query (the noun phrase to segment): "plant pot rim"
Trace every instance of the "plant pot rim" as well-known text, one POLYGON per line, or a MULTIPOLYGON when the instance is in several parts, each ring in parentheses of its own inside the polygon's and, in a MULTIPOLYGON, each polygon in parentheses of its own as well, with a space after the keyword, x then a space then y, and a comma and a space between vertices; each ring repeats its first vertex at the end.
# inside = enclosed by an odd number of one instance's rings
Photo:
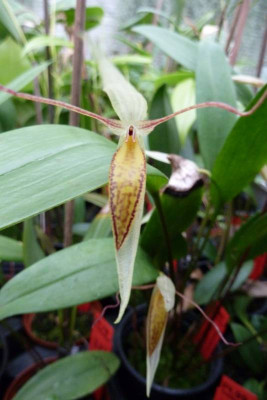
MULTIPOLYGON (((222 373, 223 367, 223 360, 219 358, 211 362, 211 368, 209 376, 206 381, 201 384, 188 389, 176 388, 170 388, 164 387, 156 383, 152 383, 151 391, 161 392, 162 394, 171 395, 189 396, 196 395, 200 394, 205 391, 211 386, 218 380, 222 373)), ((125 337, 125 331, 134 311, 135 310, 129 310, 121 322, 118 326, 115 331, 114 340, 114 350, 119 356, 123 365, 128 371, 131 374, 143 385, 145 391, 146 384, 146 380, 130 363, 127 357, 124 349, 122 344, 123 342, 123 337, 125 337)), ((141 305, 136 308, 137 314, 139 314, 139 319, 145 315, 147 309, 147 305, 141 305)), ((220 343, 217 347, 221 348, 220 343)))
POLYGON ((55 349, 59 347, 59 344, 56 342, 48 341, 44 339, 39 338, 38 336, 33 333, 32 328, 32 323, 36 315, 36 313, 31 313, 29 314, 24 314, 22 318, 23 324, 23 326, 27 334, 31 339, 31 340, 40 345, 47 348, 55 349))
POLYGON ((11 383, 5 392, 3 400, 12 400, 13 398, 23 385, 33 376, 36 369, 38 370, 44 364, 45 364, 43 367, 54 362, 59 358, 54 356, 53 356, 45 358, 41 361, 36 362, 29 366, 19 373, 16 377, 11 383), (20 385, 21 381, 23 383, 20 385), (19 386, 18 390, 17 386, 19 386))

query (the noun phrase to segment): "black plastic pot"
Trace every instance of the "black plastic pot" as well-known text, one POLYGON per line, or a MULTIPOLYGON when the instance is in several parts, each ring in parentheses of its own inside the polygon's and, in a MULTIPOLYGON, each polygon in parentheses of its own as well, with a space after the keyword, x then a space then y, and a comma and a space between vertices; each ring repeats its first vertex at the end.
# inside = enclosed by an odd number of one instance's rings
MULTIPOLYGON (((114 339, 114 350, 121 360, 121 366, 114 379, 113 383, 121 392, 122 399, 129 400, 134 399, 143 400, 147 399, 146 394, 146 381, 144 377, 132 367, 127 358, 125 347, 126 338, 127 338, 132 329, 132 322, 133 311, 129 311, 119 325, 115 332, 114 339)), ((207 380, 202 384, 190 389, 179 389, 167 388, 154 383, 152 387, 150 398, 152 400, 166 400, 170 399, 189 400, 208 400, 213 398, 213 394, 222 374, 223 368, 223 361, 221 358, 211 362, 210 374, 207 380)), ((137 308, 137 323, 141 324, 145 317, 147 309, 143 306, 137 308)))

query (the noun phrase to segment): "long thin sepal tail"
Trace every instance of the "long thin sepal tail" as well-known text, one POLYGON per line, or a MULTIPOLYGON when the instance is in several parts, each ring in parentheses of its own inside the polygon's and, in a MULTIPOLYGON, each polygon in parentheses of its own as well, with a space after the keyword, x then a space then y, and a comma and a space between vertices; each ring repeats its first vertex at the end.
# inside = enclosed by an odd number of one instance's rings
POLYGON ((109 199, 112 221, 113 234, 115 242, 115 248, 121 303, 118 317, 116 323, 120 321, 127 306, 130 296, 133 272, 139 237, 143 208, 145 190, 146 172, 146 163, 144 151, 140 145, 138 138, 128 136, 122 143, 114 155, 111 163, 109 181, 109 199))

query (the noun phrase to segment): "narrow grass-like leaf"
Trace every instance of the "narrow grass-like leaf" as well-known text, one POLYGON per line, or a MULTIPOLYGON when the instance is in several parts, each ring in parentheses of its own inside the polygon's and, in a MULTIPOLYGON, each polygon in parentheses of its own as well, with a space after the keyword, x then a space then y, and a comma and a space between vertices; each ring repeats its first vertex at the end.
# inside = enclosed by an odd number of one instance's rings
MULTIPOLYGON (((11 89, 17 91, 21 90, 23 88, 29 83, 35 79, 38 75, 46 69, 49 64, 50 63, 46 62, 34 67, 23 73, 6 85, 11 89)), ((1 91, 0 94, 0 104, 4 103, 7 99, 9 99, 12 95, 1 91)))
POLYGON ((42 35, 44 36, 37 36, 32 39, 28 41, 23 50, 23 55, 26 55, 31 52, 39 49, 51 46, 55 47, 57 46, 64 47, 73 48, 73 42, 68 40, 56 37, 42 35))
MULTIPOLYGON (((114 294, 119 290, 113 240, 101 238, 102 239, 92 239, 57 252, 45 258, 24 270, 3 286, 0 292, 0 319, 17 314, 55 310, 72 306, 78 304, 103 298, 114 294)), ((133 285, 141 285, 153 281, 157 278, 158 274, 147 255, 140 249, 137 254, 136 263, 133 278, 133 285)))
POLYGON ((93 392, 99 387, 109 380, 119 367, 119 360, 114 354, 102 351, 86 351, 65 357, 49 365, 42 369, 28 381, 18 392, 15 396, 13 400, 46 400, 50 399, 63 400, 73 400, 80 398, 93 392))

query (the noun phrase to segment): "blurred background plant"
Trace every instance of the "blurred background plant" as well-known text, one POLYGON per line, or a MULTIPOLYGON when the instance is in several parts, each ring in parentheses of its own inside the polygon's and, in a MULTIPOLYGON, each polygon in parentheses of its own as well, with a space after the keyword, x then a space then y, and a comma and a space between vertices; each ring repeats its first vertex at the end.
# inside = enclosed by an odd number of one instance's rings
MULTIPOLYGON (((266 154, 266 101, 251 117, 238 119, 225 111, 213 109, 190 111, 160 126, 147 138, 146 147, 151 151, 179 155, 194 162, 197 175, 195 181, 175 156, 172 160, 172 169, 164 154, 153 154, 150 163, 158 169, 149 169, 144 221, 135 271, 134 285, 142 285, 155 280, 159 268, 170 272, 179 290, 202 306, 217 306, 209 314, 215 320, 222 306, 229 316, 230 323, 227 333, 232 341, 245 342, 241 347, 221 349, 221 356, 225 355, 226 373, 263 399, 266 393, 266 265, 266 154), (175 187, 167 180, 172 173, 179 176, 175 187), (184 190, 180 187, 184 179, 189 178, 184 190), (242 366, 243 374, 235 373, 242 366)), ((94 120, 81 116, 79 122, 71 123, 87 131, 69 125, 69 114, 66 110, 28 102, 0 92, 1 189, 0 202, 0 255, 3 287, 0 294, 0 315, 13 331, 21 328, 20 322, 14 329, 12 315, 32 313, 24 324, 31 337, 35 336, 64 348, 63 355, 70 354, 79 341, 89 337, 95 313, 88 309, 84 315, 77 312, 75 305, 114 296, 118 289, 107 200, 106 182, 110 160, 115 148, 113 135, 94 120), (74 198, 73 213, 60 205, 74 198)), ((102 91, 96 62, 91 57, 89 41, 102 43, 116 66, 149 101, 149 118, 158 118, 181 108, 205 101, 222 101, 242 110, 250 108, 264 91, 267 73, 266 46, 266 5, 265 1, 178 1, 130 2, 117 0, 113 2, 104 1, 86 2, 84 32, 80 37, 84 43, 84 59, 78 80, 82 86, 77 105, 110 118, 117 118, 108 99, 102 91)), ((73 70, 75 34, 75 1, 30 1, 0 0, 0 83, 15 89, 73 103, 73 70)), ((28 396, 35 399, 43 381, 47 383, 42 395, 66 400, 90 393, 107 380, 118 367, 116 356, 103 354, 90 356, 84 351, 84 361, 71 362, 72 372, 59 362, 57 371, 47 366, 46 372, 30 382, 28 396), (56 385, 65 369, 72 377, 82 362, 86 371, 92 367, 101 378, 99 382, 85 373, 80 375, 82 382, 70 381, 76 390, 69 396, 56 385), (107 375, 103 370, 103 362, 111 372, 107 375), (51 383, 54 375, 56 392, 51 383), (95 384, 83 386, 88 380, 95 384)), ((131 307, 149 301, 150 293, 136 290, 132 293, 131 307)), ((159 371, 159 383, 172 381, 173 377, 160 376, 169 362, 170 352, 167 348, 159 371)), ((62 355, 62 351, 48 353, 34 347, 31 340, 33 359, 62 355)), ((13 354, 6 375, 12 377, 20 370, 13 369, 17 358, 13 354)), ((203 321, 198 319, 188 337, 189 341, 203 327, 203 321)), ((204 360, 197 358, 195 347, 189 350, 189 360, 195 357, 197 368, 204 360)), ((191 309, 190 303, 183 302, 183 315, 191 309)), ((193 383, 185 377, 182 387, 188 387, 193 383)), ((103 305, 115 302, 110 297, 103 305)), ((212 329, 206 325, 203 331, 207 333, 212 329)), ((181 302, 176 312, 181 316, 181 302)), ((201 337, 197 349, 203 346, 201 337)))

